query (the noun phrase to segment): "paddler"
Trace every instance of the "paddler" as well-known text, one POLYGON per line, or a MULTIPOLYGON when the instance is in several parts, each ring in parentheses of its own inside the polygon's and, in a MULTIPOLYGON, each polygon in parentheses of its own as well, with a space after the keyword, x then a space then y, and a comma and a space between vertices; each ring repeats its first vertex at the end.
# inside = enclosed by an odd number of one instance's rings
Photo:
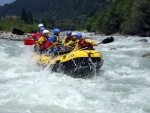
POLYGON ((65 45, 63 46, 69 46, 69 44, 70 44, 72 40, 71 41, 72 31, 68 30, 67 32, 66 30, 66 35, 63 40, 62 43, 63 44, 65 45))
POLYGON ((39 39, 42 35, 42 31, 46 29, 43 24, 39 24, 38 27, 38 32, 33 34, 33 35, 28 34, 28 36, 27 34, 28 39, 38 40, 38 37, 39 39))
POLYGON ((85 38, 82 38, 82 34, 81 33, 77 33, 76 36, 79 41, 76 45, 73 51, 80 50, 78 49, 82 49, 86 50, 84 49, 89 50, 93 50, 94 49, 93 46, 97 46, 100 44, 98 43, 93 40, 85 38))
POLYGON ((59 38, 60 34, 60 29, 57 28, 53 30, 53 36, 51 36, 48 40, 48 42, 52 42, 53 43, 53 47, 52 50, 54 53, 60 50, 61 49, 57 46, 61 44, 60 41, 60 36, 59 38))
POLYGON ((79 41, 76 36, 76 33, 72 33, 71 37, 71 41, 68 43, 68 46, 73 47, 73 48, 77 45, 79 41))
MULTIPOLYGON (((47 30, 43 30, 42 36, 39 38, 35 45, 36 49, 37 47, 40 52, 40 53, 44 53, 42 52, 47 49, 46 45, 49 37, 49 31, 47 30)), ((36 51, 36 50, 35 49, 35 51, 36 51)))

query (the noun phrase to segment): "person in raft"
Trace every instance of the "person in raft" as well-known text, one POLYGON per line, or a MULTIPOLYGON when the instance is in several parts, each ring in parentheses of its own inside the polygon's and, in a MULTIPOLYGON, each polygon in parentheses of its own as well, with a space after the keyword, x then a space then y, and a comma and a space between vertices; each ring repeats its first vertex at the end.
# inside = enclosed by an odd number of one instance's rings
POLYGON ((62 43, 64 46, 69 46, 69 42, 70 44, 72 40, 71 41, 72 31, 68 30, 67 32, 66 30, 66 35, 63 40, 62 43))
POLYGON ((47 30, 43 30, 42 36, 39 38, 35 45, 35 49, 34 47, 35 51, 40 51, 40 53, 43 53, 45 49, 46 50, 47 49, 47 45, 46 45, 48 41, 49 35, 49 31, 47 30))
POLYGON ((76 45, 73 51, 75 51, 81 49, 93 50, 95 48, 92 46, 97 46, 100 44, 98 43, 93 40, 85 38, 83 38, 81 33, 77 33, 76 36, 79 41, 76 45))
POLYGON ((51 36, 48 40, 48 42, 52 42, 53 44, 52 50, 54 53, 60 50, 59 45, 61 45, 61 42, 59 37, 60 35, 60 29, 57 28, 53 30, 53 36, 51 36))
POLYGON ((28 39, 36 40, 37 42, 38 38, 40 38, 42 35, 42 31, 46 29, 43 24, 39 24, 38 27, 38 32, 33 34, 33 35, 28 34, 28 36, 27 34, 28 39))
POLYGON ((72 51, 78 43, 79 41, 76 36, 76 33, 72 33, 71 38, 71 40, 67 43, 66 43, 64 47, 65 47, 66 51, 72 51))
POLYGON ((71 40, 68 44, 68 46, 73 48, 77 45, 79 41, 76 36, 76 33, 72 33, 71 38, 71 40))

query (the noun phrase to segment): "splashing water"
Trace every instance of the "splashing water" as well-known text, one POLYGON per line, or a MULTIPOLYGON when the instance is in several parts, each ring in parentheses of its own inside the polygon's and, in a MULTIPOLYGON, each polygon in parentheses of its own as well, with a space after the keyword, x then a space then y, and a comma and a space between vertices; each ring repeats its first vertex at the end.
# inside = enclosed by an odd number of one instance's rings
MULTIPOLYGON (((130 37, 116 36, 114 42, 109 44, 102 44, 95 48, 100 51, 104 59, 104 63, 101 69, 92 78, 84 79, 76 79, 66 75, 62 73, 53 73, 47 68, 40 68, 34 60, 32 54, 33 56, 33 46, 24 46, 22 42, 8 41, 4 40, 0 40, 1 45, 0 46, 0 113, 150 113, 150 97, 148 96, 150 91, 150 58, 142 58, 141 56, 146 53, 150 52, 150 37, 144 38, 148 40, 146 44, 138 40, 144 39, 140 37, 130 37)), ((95 36, 90 36, 97 41, 100 42, 107 37, 95 36)))

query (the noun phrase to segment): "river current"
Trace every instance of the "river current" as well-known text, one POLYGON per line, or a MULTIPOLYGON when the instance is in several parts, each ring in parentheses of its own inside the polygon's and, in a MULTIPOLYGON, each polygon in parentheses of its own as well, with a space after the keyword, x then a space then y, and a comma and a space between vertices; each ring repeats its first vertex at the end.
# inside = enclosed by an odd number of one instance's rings
MULTIPOLYGON (((146 57, 140 57, 146 53, 150 53, 150 37, 141 38, 143 37, 134 37, 114 36, 114 42, 107 44, 102 44, 95 48, 102 53, 104 59, 104 63, 102 67, 93 77, 85 79, 79 78, 74 78, 69 76, 62 73, 56 73, 52 72, 47 68, 42 69, 42 68, 38 66, 32 56, 33 54, 33 46, 25 46, 22 41, 16 41, 0 40, 0 113, 150 113, 150 58, 146 57)), ((99 42, 108 37, 97 36, 91 36, 89 37, 99 42)))

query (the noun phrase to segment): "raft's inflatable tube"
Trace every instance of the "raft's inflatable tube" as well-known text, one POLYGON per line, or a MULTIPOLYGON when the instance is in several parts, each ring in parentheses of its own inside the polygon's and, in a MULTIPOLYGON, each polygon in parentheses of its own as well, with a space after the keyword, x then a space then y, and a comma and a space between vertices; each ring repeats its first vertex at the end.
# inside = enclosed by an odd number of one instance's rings
POLYGON ((85 73, 89 73, 89 72, 94 69, 96 72, 102 66, 103 62, 102 56, 101 53, 96 50, 79 50, 77 51, 71 52, 66 54, 60 55, 55 56, 51 54, 48 55, 44 54, 40 54, 36 52, 34 52, 34 57, 38 63, 44 66, 50 65, 49 66, 51 67, 52 71, 57 72, 63 71, 63 72, 71 74, 73 77, 75 73, 75 77, 82 77, 82 75, 84 76, 88 75, 85 73))

